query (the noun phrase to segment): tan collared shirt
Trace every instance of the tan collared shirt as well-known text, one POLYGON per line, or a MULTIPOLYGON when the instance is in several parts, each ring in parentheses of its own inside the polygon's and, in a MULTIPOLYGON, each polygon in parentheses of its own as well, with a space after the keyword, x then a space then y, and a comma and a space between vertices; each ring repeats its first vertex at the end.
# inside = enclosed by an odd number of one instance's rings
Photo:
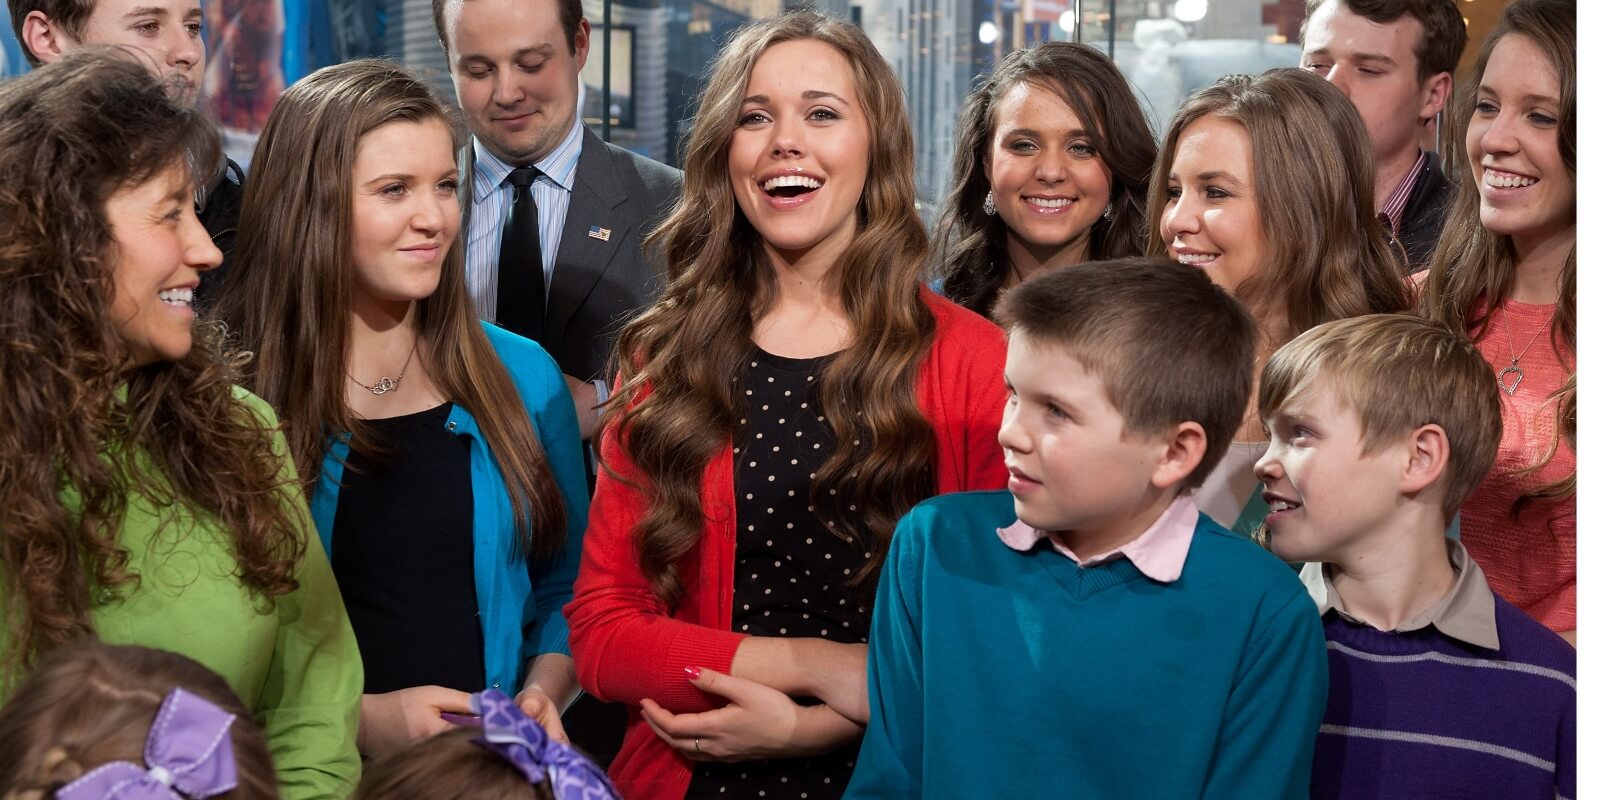
MULTIPOLYGON (((1404 621, 1395 630, 1401 632, 1418 630, 1431 625, 1447 636, 1465 643, 1494 650, 1500 649, 1495 619, 1495 602, 1493 593, 1483 573, 1458 540, 1447 540, 1447 550, 1456 579, 1442 598, 1429 608, 1404 621)), ((1353 623, 1368 624, 1350 613, 1344 606, 1334 587, 1326 565, 1321 563, 1307 563, 1302 568, 1300 578, 1323 615, 1332 610, 1353 623)))

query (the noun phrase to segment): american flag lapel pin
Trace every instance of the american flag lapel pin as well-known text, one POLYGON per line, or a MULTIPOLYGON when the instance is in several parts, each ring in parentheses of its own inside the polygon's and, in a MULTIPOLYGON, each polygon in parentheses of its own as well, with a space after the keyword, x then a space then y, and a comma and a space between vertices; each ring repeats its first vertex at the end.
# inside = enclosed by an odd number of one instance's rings
POLYGON ((603 242, 608 242, 611 235, 610 229, 597 226, 591 226, 587 234, 591 238, 597 239, 603 242))

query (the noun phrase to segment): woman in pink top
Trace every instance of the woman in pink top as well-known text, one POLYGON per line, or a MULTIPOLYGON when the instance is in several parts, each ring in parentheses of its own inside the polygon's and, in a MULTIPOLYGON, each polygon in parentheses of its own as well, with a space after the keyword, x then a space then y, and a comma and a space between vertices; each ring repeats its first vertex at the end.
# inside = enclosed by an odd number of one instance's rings
POLYGON ((1461 510, 1461 539, 1484 570, 1494 590, 1572 642, 1576 641, 1575 469, 1576 391, 1575 356, 1575 4, 1570 0, 1521 0, 1509 6, 1482 48, 1468 85, 1458 100, 1456 129, 1466 132, 1455 161, 1462 169, 1458 190, 1424 289, 1423 313, 1473 337, 1500 380, 1504 431, 1495 466, 1461 510))

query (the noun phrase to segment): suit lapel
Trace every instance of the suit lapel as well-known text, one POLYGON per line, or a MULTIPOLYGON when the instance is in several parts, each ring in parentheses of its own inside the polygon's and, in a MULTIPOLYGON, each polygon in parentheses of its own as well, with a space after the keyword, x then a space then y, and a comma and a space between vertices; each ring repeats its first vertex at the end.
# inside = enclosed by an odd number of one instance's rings
POLYGON ((552 350, 561 347, 568 322, 610 265, 632 222, 622 214, 627 194, 611 162, 611 153, 600 139, 585 127, 582 148, 548 295, 546 325, 546 338, 552 350), (610 231, 605 240, 589 235, 596 228, 610 231))
POLYGON ((462 212, 459 234, 464 239, 470 229, 471 212, 473 208, 475 168, 475 154, 473 142, 469 142, 457 152, 458 178, 457 198, 462 212))

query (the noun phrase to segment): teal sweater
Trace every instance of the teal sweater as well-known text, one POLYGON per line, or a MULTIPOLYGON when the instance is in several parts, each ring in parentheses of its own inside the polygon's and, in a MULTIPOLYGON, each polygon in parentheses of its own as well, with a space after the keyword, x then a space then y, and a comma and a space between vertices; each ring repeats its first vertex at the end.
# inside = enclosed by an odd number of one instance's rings
POLYGON ((1293 574, 1268 552, 1201 516, 1180 579, 1167 585, 1147 579, 1125 558, 1084 569, 1043 543, 1025 554, 1010 550, 995 533, 1016 520, 1009 492, 976 492, 937 497, 921 503, 899 522, 877 591, 868 667, 871 718, 847 798, 1306 798, 1313 748, 1325 703, 1328 659, 1316 607, 1293 574))

